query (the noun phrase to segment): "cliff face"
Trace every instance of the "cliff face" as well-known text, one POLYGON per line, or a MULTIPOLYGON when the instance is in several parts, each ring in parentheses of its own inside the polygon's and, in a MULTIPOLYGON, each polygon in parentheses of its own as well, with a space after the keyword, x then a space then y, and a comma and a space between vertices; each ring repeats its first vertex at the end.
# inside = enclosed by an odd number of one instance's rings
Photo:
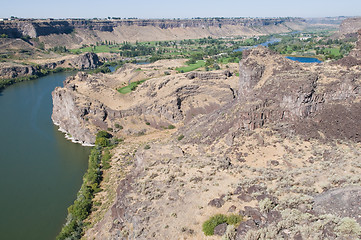
POLYGON ((236 93, 230 83, 235 83, 235 79, 229 71, 219 71, 215 73, 198 73, 178 74, 174 76, 162 76, 164 71, 169 69, 160 63, 155 64, 144 67, 148 70, 136 70, 137 66, 129 65, 111 75, 99 75, 91 76, 81 73, 73 77, 69 77, 64 83, 64 88, 54 89, 53 96, 54 107, 52 120, 76 139, 88 143, 93 143, 95 135, 97 131, 109 128, 116 129, 115 124, 121 124, 125 127, 121 132, 129 135, 142 134, 154 128, 158 129, 182 122, 189 122, 193 117, 211 112, 219 108, 236 97, 236 93), (119 93, 115 89, 130 82, 142 80, 152 78, 142 84, 134 91, 125 95, 119 93), (229 83, 229 79, 234 79, 229 83), (145 125, 146 121, 150 125, 145 125))
POLYGON ((348 34, 357 33, 358 30, 361 29, 361 18, 359 17, 355 18, 349 18, 345 20, 341 23, 339 32, 344 35, 348 34))
MULTIPOLYGON (((342 232, 338 227, 345 221, 352 222, 359 229, 360 218, 358 212, 361 204, 356 201, 360 193, 360 147, 361 125, 359 120, 361 112, 361 66, 347 67, 339 64, 321 63, 296 63, 264 48, 257 48, 245 52, 239 66, 240 76, 233 91, 238 93, 232 98, 224 96, 220 106, 197 116, 186 122, 180 117, 179 121, 185 124, 172 136, 163 134, 151 142, 149 134, 128 141, 115 149, 110 175, 117 184, 109 183, 109 187, 117 185, 115 200, 104 198, 109 207, 101 220, 86 232, 86 239, 146 239, 150 237, 157 239, 171 239, 180 238, 203 239, 202 224, 217 213, 229 214, 230 212, 248 217, 233 230, 232 239, 259 239, 261 235, 273 239, 315 239, 360 238, 360 231, 342 232), (133 167, 124 178, 120 177, 120 170, 132 160, 133 167), (343 198, 332 199, 336 195, 343 198), (145 141, 149 148, 144 148, 145 141), (178 136, 184 136, 180 141, 178 136), (132 146, 135 140, 137 146, 132 146)), ((231 80, 218 74, 197 72, 186 75, 187 79, 198 80, 182 87, 183 92, 179 99, 196 96, 203 85, 198 82, 206 82, 208 86, 218 89, 218 98, 221 85, 214 84, 231 80)), ((170 87, 178 81, 160 84, 150 84, 144 87, 154 96, 160 93, 159 89, 166 89, 175 96, 170 87)), ((180 108, 166 108, 168 116, 181 116, 185 111, 184 105, 190 106, 197 101, 181 101, 180 108)), ((226 224, 218 225, 215 232, 226 237, 226 224)), ((153 102, 154 109, 163 109, 164 105, 156 104, 157 98, 147 98, 147 102, 153 102)), ((136 94, 143 95, 141 89, 136 94)), ((108 196, 113 196, 115 192, 110 192, 108 196)), ((177 78, 183 82, 185 78, 177 78)), ((134 102, 136 97, 131 95, 134 102)))
POLYGON ((124 41, 134 41, 174 40, 181 39, 209 37, 207 36, 218 37, 244 35, 251 36, 264 34, 288 32, 294 30, 299 30, 305 27, 305 20, 298 18, 257 19, 245 18, 237 19, 201 19, 179 20, 154 19, 152 20, 130 19, 126 20, 20 20, 0 22, 0 34, 6 34, 10 37, 20 37, 23 35, 27 35, 33 38, 40 37, 40 40, 45 43, 46 47, 61 46, 74 47, 78 47, 84 44, 93 44, 98 41, 114 41, 120 43, 124 41))
MULTIPOLYGON (((89 221, 99 221, 86 231, 86 239, 146 239, 151 238, 164 239, 186 238, 203 239, 202 224, 216 213, 228 214, 232 212, 248 217, 233 230, 232 239, 256 239, 260 236, 268 236, 273 239, 315 239, 360 238, 358 209, 360 188, 347 188, 348 184, 361 186, 360 172, 360 147, 361 125, 359 119, 361 112, 361 65, 346 66, 339 63, 296 63, 262 47, 245 51, 239 66, 239 78, 232 76, 231 71, 197 72, 178 74, 172 69, 182 64, 173 59, 144 66, 127 65, 113 74, 88 76, 82 73, 67 79, 63 88, 57 88, 53 93, 54 105, 53 120, 77 139, 87 142, 95 141, 92 137, 98 130, 112 128, 112 133, 117 137, 126 136, 126 144, 121 144, 113 149, 112 167, 104 172, 110 181, 102 182, 104 190, 98 199, 108 208, 99 208, 92 213, 89 221), (124 95, 114 90, 133 82, 147 79, 132 92, 124 95), (343 222, 350 223, 356 228, 355 232, 344 231, 339 229, 343 222), (336 193, 345 197, 334 202, 329 199, 336 193), (174 131, 163 130, 171 123, 178 127, 174 131), (354 207, 340 209, 350 204, 354 207), (164 71, 169 71, 169 75, 164 76, 164 71), (123 127, 116 129, 117 124, 123 127), (130 163, 133 167, 128 171, 130 163)), ((358 57, 359 45, 349 56, 358 57)))
MULTIPOLYGON (((80 69, 78 70, 94 69, 100 65, 102 65, 96 53, 86 53, 75 57, 68 57, 58 61, 50 61, 46 63, 40 64, 42 69, 55 69, 58 67, 80 69)), ((29 65, 23 65, 15 63, 0 63, 0 79, 9 79, 21 77, 25 77, 38 74, 39 73, 39 69, 33 66, 29 65)))
POLYGON ((94 30, 106 32, 113 32, 115 28, 125 26, 136 26, 140 27, 151 26, 163 29, 176 28, 202 28, 215 26, 220 28, 224 25, 234 25, 248 27, 259 27, 273 25, 278 25, 288 23, 295 23, 304 22, 305 20, 298 18, 256 19, 242 18, 240 19, 203 19, 181 20, 170 20, 166 19, 160 20, 155 19, 153 20, 132 19, 124 20, 58 20, 17 20, 0 22, 0 34, 6 33, 11 37, 18 37, 23 35, 27 35, 33 38, 40 36, 44 36, 52 34, 68 34, 77 29, 81 29, 94 30))
MULTIPOLYGON (((334 63, 310 64, 301 64, 287 59, 264 48, 258 48, 249 51, 245 51, 240 66, 239 97, 237 103, 231 103, 224 109, 218 111, 204 119, 191 123, 189 128, 185 128, 185 133, 196 141, 210 143, 222 136, 236 131, 247 130, 253 130, 267 125, 289 125, 289 131, 293 131, 305 136, 318 138, 322 136, 331 138, 350 139, 361 141, 361 125, 357 122, 360 106, 361 93, 360 89, 361 79, 361 70, 360 65, 356 64, 345 66, 342 61, 334 63), (220 117, 220 113, 229 117, 220 117), (193 129, 199 129, 199 132, 194 132, 193 129)), ((359 49, 355 49, 350 55, 357 63, 355 56, 359 49)))
POLYGON ((94 143, 96 137, 90 132, 89 132, 84 123, 84 116, 90 108, 88 107, 82 108, 77 105, 76 97, 68 91, 59 87, 54 90, 52 94, 53 102, 53 111, 52 118, 53 122, 61 128, 69 132, 69 128, 73 138, 77 139, 81 139, 82 142, 90 143, 94 143))
POLYGON ((0 79, 8 79, 20 77, 24 77, 34 75, 36 74, 36 71, 34 67, 32 66, 24 65, 9 63, 0 63, 0 79))

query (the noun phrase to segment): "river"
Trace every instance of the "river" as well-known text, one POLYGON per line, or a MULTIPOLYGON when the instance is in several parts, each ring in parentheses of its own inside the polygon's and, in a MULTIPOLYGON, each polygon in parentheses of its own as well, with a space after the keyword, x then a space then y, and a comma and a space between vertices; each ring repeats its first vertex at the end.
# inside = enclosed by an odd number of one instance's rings
POLYGON ((87 168, 88 158, 90 148, 73 143, 64 138, 64 134, 58 131, 51 121, 52 105, 51 93, 56 86, 61 86, 64 79, 73 73, 56 73, 35 80, 15 84, 4 89, 0 94, 0 114, 1 118, 0 127, 0 161, 1 165, 0 184, 1 193, 0 202, 0 227, 1 239, 22 240, 47 240, 55 239, 65 221, 67 209, 73 202, 82 183, 82 178, 87 168))
POLYGON ((262 46, 267 47, 271 44, 277 43, 281 41, 281 39, 277 38, 273 38, 263 43, 251 46, 244 46, 240 48, 233 50, 233 52, 242 52, 242 51, 258 47, 258 46, 262 46))

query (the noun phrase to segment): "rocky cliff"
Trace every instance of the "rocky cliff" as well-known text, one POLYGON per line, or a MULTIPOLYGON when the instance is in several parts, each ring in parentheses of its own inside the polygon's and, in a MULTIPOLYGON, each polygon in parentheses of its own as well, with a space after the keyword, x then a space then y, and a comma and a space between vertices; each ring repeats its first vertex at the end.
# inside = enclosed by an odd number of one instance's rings
POLYGON ((361 29, 361 18, 359 17, 355 17, 357 18, 349 18, 343 21, 340 25, 340 31, 339 29, 340 34, 345 35, 349 34, 353 34, 357 33, 358 30, 361 29))
MULTIPOLYGON (((104 171, 103 193, 97 195, 94 201, 102 203, 102 207, 94 209, 88 220, 95 224, 86 231, 86 239, 203 239, 202 224, 217 213, 243 215, 243 221, 235 226, 229 223, 221 223, 212 231, 216 236, 231 239, 356 239, 361 237, 360 219, 358 215, 361 180, 360 156, 361 126, 359 119, 361 106, 361 68, 359 64, 347 66, 339 62, 329 63, 302 63, 294 62, 263 47, 245 51, 239 66, 239 77, 234 76, 235 69, 230 64, 228 71, 196 72, 180 74, 173 69, 184 64, 181 60, 162 61, 143 66, 127 65, 113 74, 89 75, 82 73, 67 79, 63 88, 57 88, 53 93, 54 105, 53 120, 77 139, 91 143, 97 130, 106 129, 117 137, 126 137, 125 142, 112 150, 111 168, 104 171), (125 94, 115 91, 131 83, 146 80, 133 91, 125 94), (336 201, 331 196, 342 196, 336 201), (172 123, 177 129, 168 129, 172 123)), ((360 43, 350 55, 357 59, 360 43)))
POLYGON ((37 73, 36 69, 32 66, 26 65, 17 64, 13 63, 0 63, 0 79, 10 79, 14 78, 31 76, 36 74, 37 73))
POLYGON ((109 20, 77 20, 73 19, 67 20, 22 20, 6 21, 0 22, 0 34, 5 34, 11 37, 31 36, 32 38, 39 37, 41 41, 45 43, 46 47, 62 46, 73 47, 78 47, 84 44, 93 44, 99 41, 113 41, 119 43, 126 41, 143 41, 189 39, 199 38, 211 36, 218 37, 244 35, 251 36, 265 34, 286 32, 303 29, 305 26, 305 20, 298 18, 271 18, 265 19, 239 18, 231 19, 214 18, 210 19, 196 19, 180 20, 158 19, 147 20, 137 19, 109 20))
POLYGON ((144 123, 148 122, 152 128, 161 128, 173 124, 190 121, 195 116, 213 111, 219 108, 225 103, 230 101, 236 97, 236 93, 231 83, 236 79, 229 71, 224 72, 210 73, 179 74, 175 76, 162 76, 164 70, 169 70, 162 64, 168 61, 162 61, 146 66, 140 71, 133 65, 128 65, 112 75, 102 75, 90 76, 80 73, 74 77, 69 77, 64 83, 64 88, 57 88, 53 93, 54 108, 52 117, 53 121, 72 135, 75 139, 88 143, 94 143, 94 134, 101 129, 113 128, 118 123, 125 125, 122 133, 133 134, 143 133, 151 129, 144 123), (124 95, 118 92, 113 88, 119 88, 131 82, 149 79, 139 86, 134 92, 124 95), (229 83, 229 79, 234 79, 229 83), (144 119, 139 122, 139 118, 144 119))
MULTIPOLYGON (((357 239, 361 237, 360 217, 357 211, 361 206, 356 200, 360 195, 360 133, 361 69, 359 65, 349 67, 335 63, 296 63, 263 47, 245 51, 239 66, 240 78, 233 88, 234 96, 225 98, 218 107, 193 117, 187 122, 184 117, 179 118, 181 128, 172 135, 161 130, 156 137, 150 132, 134 138, 127 136, 129 140, 114 151, 113 166, 107 176, 112 180, 104 188, 111 188, 115 183, 119 187, 96 199, 111 207, 105 211, 99 210, 90 217, 95 221, 99 215, 104 216, 93 228, 87 230, 86 237, 92 239, 172 239, 176 238, 203 239, 202 224, 216 214, 244 216, 244 220, 238 225, 223 223, 214 228, 214 239, 226 238, 236 240, 249 239, 357 239), (130 161, 134 167, 122 177, 122 171, 130 161)), ((217 81, 228 83, 227 74, 196 72, 185 75, 187 79, 196 79, 197 83, 206 82, 219 92, 223 85, 216 85, 217 81)), ((200 91, 188 84, 180 99, 196 96, 200 91)), ((168 84, 155 85, 147 90, 156 95, 160 86, 169 90, 175 81, 168 84)), ((167 114, 179 113, 177 108, 167 108, 167 114)), ((145 104, 149 104, 157 98, 149 98, 145 104)))
POLYGON ((27 77, 41 74, 40 70, 42 69, 49 70, 53 70, 59 67, 68 68, 73 68, 81 70, 94 69, 98 67, 98 66, 102 64, 99 60, 97 54, 93 53, 86 53, 81 55, 77 56, 66 57, 60 60, 54 61, 48 60, 44 63, 39 64, 39 66, 35 67, 31 65, 27 65, 8 62, 6 63, 0 63, 0 79, 10 79, 23 77, 27 77))
MULTIPOLYGON (((227 110, 223 109, 228 118, 220 117, 218 112, 207 118, 194 124, 193 129, 200 129, 202 137, 197 136, 203 142, 212 141, 227 132, 239 130, 253 130, 265 125, 284 124, 292 125, 294 130, 309 137, 317 137, 324 136, 332 138, 336 137, 360 140, 361 126, 356 123, 359 109, 361 71, 360 65, 354 64, 350 66, 345 66, 342 61, 334 63, 310 64, 301 64, 287 59, 264 48, 259 48, 249 51, 245 51, 240 66, 239 98, 237 102, 229 105, 227 110), (335 116, 343 116, 343 120, 335 116)), ((350 55, 357 64, 358 59, 353 57, 360 50, 356 49, 350 55)), ((187 130, 188 134, 195 136, 199 133, 192 130, 187 130)))

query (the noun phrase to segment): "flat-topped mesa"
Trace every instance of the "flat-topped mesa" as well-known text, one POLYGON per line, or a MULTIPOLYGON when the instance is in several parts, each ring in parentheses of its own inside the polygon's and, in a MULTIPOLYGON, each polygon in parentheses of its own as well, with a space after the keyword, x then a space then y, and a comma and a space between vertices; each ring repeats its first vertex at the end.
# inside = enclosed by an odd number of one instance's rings
POLYGON ((291 31, 298 31, 304 29, 306 24, 304 19, 296 18, 231 18, 227 19, 219 18, 211 18, 209 19, 124 19, 100 20, 70 19, 64 20, 20 20, 4 21, 0 22, 0 35, 4 34, 11 38, 18 38, 22 36, 38 37, 40 42, 44 43, 45 48, 51 48, 57 46, 65 46, 68 48, 78 48, 84 45, 94 44, 105 41, 117 43, 143 41, 162 41, 175 40, 194 39, 208 37, 214 37, 218 38, 222 37, 241 36, 255 36, 276 33, 285 33, 291 31))
POLYGON ((75 19, 63 20, 40 20, 26 19, 6 21, 0 22, 0 34, 6 33, 11 37, 19 37, 23 35, 27 35, 31 37, 45 36, 51 34, 67 34, 71 33, 76 29, 84 29, 101 31, 106 32, 112 32, 115 28, 123 26, 138 26, 140 27, 151 26, 163 29, 176 28, 203 27, 210 27, 215 26, 220 28, 224 25, 235 25, 247 27, 258 27, 263 26, 278 25, 286 23, 305 22, 305 20, 300 18, 262 18, 264 19, 240 18, 225 19, 223 18, 211 18, 209 19, 128 19, 98 20, 75 19))

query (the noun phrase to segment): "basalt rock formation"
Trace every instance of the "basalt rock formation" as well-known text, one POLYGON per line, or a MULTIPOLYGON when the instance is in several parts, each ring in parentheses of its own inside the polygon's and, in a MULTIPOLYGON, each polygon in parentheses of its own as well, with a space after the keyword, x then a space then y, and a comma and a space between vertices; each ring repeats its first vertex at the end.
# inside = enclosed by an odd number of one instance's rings
POLYGON ((0 22, 0 34, 5 34, 11 37, 31 36, 32 38, 39 37, 40 41, 45 43, 46 47, 62 46, 73 47, 79 47, 83 44, 93 44, 99 41, 113 41, 119 43, 126 41, 134 41, 175 40, 200 38, 209 36, 216 37, 243 35, 251 36, 264 34, 288 32, 292 30, 299 30, 305 28, 305 20, 298 18, 279 18, 257 19, 248 18, 228 19, 215 18, 215 19, 188 19, 179 20, 159 19, 145 20, 147 19, 97 20, 78 20, 74 19, 66 20, 27 20, 25 19, 0 22))
POLYGON ((12 63, 0 63, 0 79, 8 79, 21 77, 25 77, 33 75, 35 75, 37 71, 36 70, 33 66, 24 65, 12 63))
POLYGON ((86 53, 81 55, 73 57, 67 57, 61 60, 53 61, 49 60, 45 63, 39 64, 40 68, 39 67, 35 67, 31 65, 26 65, 14 63, 0 63, 0 79, 11 79, 23 77, 28 77, 33 75, 37 75, 40 73, 40 69, 53 70, 59 67, 68 68, 73 68, 81 70, 94 69, 102 64, 98 58, 97 54, 93 53, 86 53))
POLYGON ((359 17, 355 17, 357 18, 349 18, 343 21, 340 26, 340 31, 339 29, 340 34, 345 35, 349 34, 353 34, 357 33, 358 30, 361 29, 361 18, 359 17))
POLYGON ((182 122, 187 122, 197 115, 211 112, 219 108, 225 103, 230 101, 236 97, 236 93, 228 79, 232 75, 229 71, 213 73, 193 73, 164 76, 162 70, 152 70, 156 67, 162 68, 162 64, 158 62, 152 65, 144 67, 151 71, 140 71, 133 65, 127 65, 111 76, 105 75, 88 76, 87 74, 80 73, 74 77, 69 77, 64 83, 64 88, 56 88, 53 94, 53 100, 54 106, 52 118, 55 123, 68 132, 76 139, 86 143, 94 143, 94 134, 101 129, 114 128, 115 124, 138 117, 145 119, 136 126, 127 129, 128 133, 138 133, 145 129, 138 129, 148 122, 152 127, 159 128, 182 122), (147 78, 154 77, 138 86, 136 90, 127 95, 121 94, 115 90, 131 82, 147 79, 147 78))
MULTIPOLYGON (((360 85, 361 72, 360 65, 345 66, 340 63, 302 64, 291 61, 265 48, 259 48, 249 51, 245 51, 240 66, 239 96, 237 100, 229 104, 226 109, 222 109, 202 121, 194 123, 193 129, 199 129, 199 132, 185 129, 185 132, 195 136, 202 131, 201 142, 208 141, 212 142, 230 129, 234 131, 242 130, 253 130, 268 124, 289 124, 295 131, 310 137, 317 137, 324 136, 334 138, 350 138, 360 141, 361 125, 357 123, 357 117, 359 113, 360 85), (221 111, 229 117, 219 117, 221 111)), ((357 56, 359 50, 355 49, 349 57, 357 56)))
MULTIPOLYGON (((217 213, 243 215, 243 221, 237 226, 219 224, 215 233, 231 239, 359 239, 361 235, 358 212, 361 206, 356 197, 360 195, 361 177, 360 153, 361 131, 360 117, 361 111, 361 65, 346 66, 341 63, 296 63, 261 46, 244 52, 239 68, 239 78, 229 71, 177 73, 171 68, 183 63, 162 61, 140 68, 133 65, 126 65, 114 74, 106 75, 100 74, 91 76, 83 73, 67 79, 63 88, 57 88, 53 93, 54 105, 53 120, 73 136, 83 141, 94 141, 91 137, 99 129, 110 129, 115 136, 126 136, 125 143, 114 148, 110 171, 105 171, 107 182, 102 182, 103 192, 96 196, 96 200, 107 207, 95 209, 89 219, 96 224, 85 233, 86 239, 203 239, 202 224, 217 213), (123 95, 116 91, 130 82, 146 80, 133 91, 123 95), (163 130, 170 124, 177 125, 175 130, 163 130), (171 75, 164 75, 165 70, 171 75), (117 124, 123 127, 116 129, 117 124)), ((360 44, 349 56, 358 56, 360 44)))

